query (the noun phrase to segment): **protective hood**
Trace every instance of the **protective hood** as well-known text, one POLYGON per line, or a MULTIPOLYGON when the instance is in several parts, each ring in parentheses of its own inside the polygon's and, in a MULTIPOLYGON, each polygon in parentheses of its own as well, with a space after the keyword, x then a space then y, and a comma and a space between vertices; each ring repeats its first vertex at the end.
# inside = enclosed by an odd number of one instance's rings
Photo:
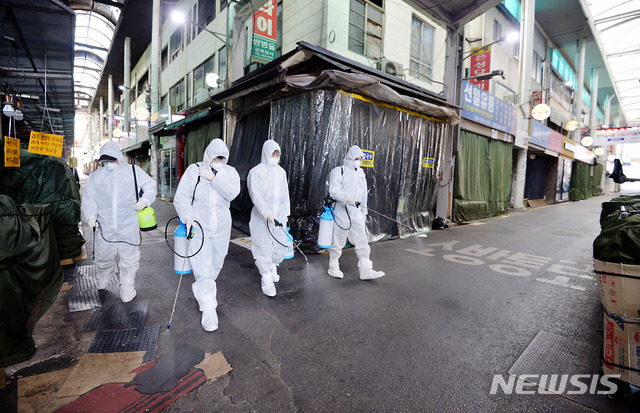
POLYGON ((213 159, 219 156, 224 156, 228 161, 229 157, 229 151, 225 143, 220 139, 213 139, 207 147, 204 154, 203 159, 203 165, 209 165, 213 159))
POLYGON ((261 162, 264 164, 269 165, 269 160, 275 150, 280 150, 280 146, 273 140, 266 140, 263 146, 261 158, 261 162))
POLYGON ((124 156, 117 143, 113 141, 109 141, 102 146, 99 151, 99 156, 106 155, 113 157, 117 159, 122 163, 126 163, 126 160, 124 156))
POLYGON ((354 160, 358 157, 364 157, 364 155, 362 151, 358 146, 354 145, 348 150, 348 151, 346 155, 345 156, 343 161, 345 165, 351 165, 354 160))

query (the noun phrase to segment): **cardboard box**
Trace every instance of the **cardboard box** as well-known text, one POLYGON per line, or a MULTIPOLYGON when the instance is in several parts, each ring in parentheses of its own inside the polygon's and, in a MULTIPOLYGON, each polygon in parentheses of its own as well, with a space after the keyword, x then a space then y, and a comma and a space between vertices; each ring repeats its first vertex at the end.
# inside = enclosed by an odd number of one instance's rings
POLYGON ((604 272, 608 274, 597 273, 601 302, 605 309, 610 313, 628 317, 640 318, 640 265, 631 265, 599 261, 594 259, 594 270, 604 272))
POLYGON ((603 358, 604 360, 602 365, 604 374, 620 375, 620 380, 636 385, 640 385, 640 372, 629 370, 629 367, 640 371, 640 319, 624 318, 614 315, 605 312, 603 318, 603 358), (609 362, 621 366, 621 367, 614 366, 606 363, 609 362))

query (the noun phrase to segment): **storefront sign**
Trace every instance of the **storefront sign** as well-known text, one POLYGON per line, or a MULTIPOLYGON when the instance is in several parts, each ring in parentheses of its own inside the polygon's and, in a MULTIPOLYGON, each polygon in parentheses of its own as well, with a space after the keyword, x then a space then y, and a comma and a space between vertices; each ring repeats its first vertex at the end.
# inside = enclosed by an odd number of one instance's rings
POLYGON ((531 101, 531 105, 535 106, 536 105, 542 104, 543 91, 534 91, 532 92, 531 101))
MULTIPOLYGON (((490 73, 491 46, 473 48, 470 60, 470 77, 472 77, 490 73)), ((489 79, 480 81, 473 79, 469 81, 481 89, 488 92, 490 83, 489 79)))
POLYGON ((135 116, 137 120, 142 121, 147 120, 149 117, 149 112, 146 108, 142 107, 138 107, 135 112, 135 116))
POLYGON ((424 159, 423 157, 423 166, 424 168, 433 169, 434 167, 435 159, 433 158, 429 158, 425 157, 424 159))
POLYGON ((366 150, 362 150, 364 156, 361 165, 361 167, 369 167, 373 168, 374 166, 375 151, 366 150))
POLYGON ((64 138, 62 135, 57 135, 31 131, 29 144, 28 148, 28 152, 33 153, 58 157, 62 157, 62 150, 64 138))
POLYGON ((562 155, 568 158, 573 159, 574 157, 574 152, 576 151, 576 147, 575 142, 568 138, 563 136, 563 147, 561 152, 561 156, 562 155))
POLYGON ((538 104, 532 108, 532 112, 531 113, 533 118, 537 120, 542 120, 547 119, 550 115, 551 111, 549 106, 545 104, 538 104))
POLYGON ((15 138, 11 138, 4 136, 5 143, 4 148, 4 155, 5 157, 4 162, 6 167, 20 167, 20 140, 15 138))
POLYGON ((580 124, 579 123, 579 122, 575 120, 571 120, 567 122, 564 127, 567 131, 574 131, 578 129, 580 124))
POLYGON ((516 135, 516 108, 511 104, 503 101, 466 81, 463 84, 462 107, 461 116, 475 122, 512 135, 516 135))
POLYGON ((551 150, 556 152, 561 153, 563 148, 563 142, 564 136, 559 133, 532 119, 531 124, 531 129, 530 133, 531 139, 531 143, 551 150))
POLYGON ((630 143, 640 143, 640 127, 629 127, 627 128, 599 129, 593 139, 594 140, 593 145, 600 146, 630 143))
POLYGON ((267 63, 275 59, 276 55, 277 35, 277 8, 275 0, 268 0, 264 6, 254 13, 253 18, 253 34, 250 60, 262 63, 267 63))

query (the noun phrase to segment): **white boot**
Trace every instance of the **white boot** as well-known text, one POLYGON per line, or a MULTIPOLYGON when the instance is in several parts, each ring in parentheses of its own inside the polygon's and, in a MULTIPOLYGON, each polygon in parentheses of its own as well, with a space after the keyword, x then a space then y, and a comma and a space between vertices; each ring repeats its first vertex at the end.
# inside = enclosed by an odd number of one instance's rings
POLYGON ((214 331, 218 329, 218 319, 216 309, 212 309, 202 310, 202 316, 201 323, 204 330, 210 332, 214 331))
POLYGON ((271 277, 273 282, 275 283, 279 282, 280 278, 280 277, 277 272, 277 266, 273 265, 271 269, 270 274, 271 277))
POLYGON ((381 271, 374 271, 372 268, 372 261, 366 258, 359 259, 358 265, 360 274, 360 280, 370 280, 374 279, 379 278, 385 275, 385 273, 381 271))
POLYGON ((344 275, 342 271, 340 270, 338 260, 334 260, 336 261, 330 259, 329 264, 328 275, 335 278, 342 279, 344 275))
POLYGON ((262 291, 266 296, 273 297, 276 295, 276 289, 274 283, 272 279, 271 274, 267 274, 262 276, 261 281, 261 285, 262 291))
POLYGON ((136 295, 136 291, 133 284, 122 284, 120 287, 120 297, 122 302, 124 303, 132 301, 134 299, 136 295))

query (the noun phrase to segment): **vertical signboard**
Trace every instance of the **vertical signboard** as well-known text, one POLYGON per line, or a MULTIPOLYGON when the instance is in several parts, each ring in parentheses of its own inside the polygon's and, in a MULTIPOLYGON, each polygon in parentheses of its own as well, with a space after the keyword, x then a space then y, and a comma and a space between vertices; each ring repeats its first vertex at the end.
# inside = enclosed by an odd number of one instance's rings
POLYGON ((4 149, 5 154, 5 158, 4 162, 6 167, 20 167, 20 141, 16 138, 12 138, 5 136, 4 138, 5 142, 4 149))
POLYGON ((269 0, 259 9, 253 14, 253 36, 250 60, 262 63, 267 63, 275 59, 276 55, 277 35, 277 9, 276 0, 269 0))
MULTIPOLYGON (((470 68, 470 77, 472 77, 490 73, 491 46, 485 46, 472 49, 470 68)), ((478 81, 474 79, 470 79, 471 83, 485 91, 489 92, 489 80, 478 81)))

